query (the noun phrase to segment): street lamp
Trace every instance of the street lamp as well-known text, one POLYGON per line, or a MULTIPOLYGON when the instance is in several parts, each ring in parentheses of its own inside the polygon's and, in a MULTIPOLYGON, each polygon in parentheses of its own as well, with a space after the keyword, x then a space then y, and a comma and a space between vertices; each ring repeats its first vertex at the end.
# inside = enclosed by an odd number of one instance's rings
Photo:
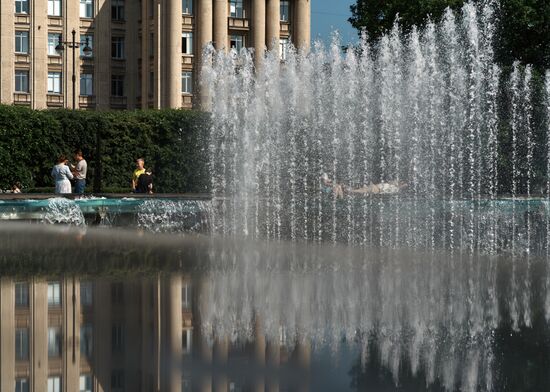
MULTIPOLYGON (((76 106, 76 85, 75 62, 76 64, 75 55, 75 50, 81 46, 81 43, 75 41, 76 32, 73 28, 72 33, 72 41, 63 41, 62 34, 60 36, 58 44, 55 48, 55 50, 61 52, 65 49, 64 45, 72 49, 73 60, 72 67, 72 109, 75 110, 76 106)), ((92 48, 89 45, 89 37, 87 37, 83 48, 84 55, 88 55, 92 52, 92 48)))

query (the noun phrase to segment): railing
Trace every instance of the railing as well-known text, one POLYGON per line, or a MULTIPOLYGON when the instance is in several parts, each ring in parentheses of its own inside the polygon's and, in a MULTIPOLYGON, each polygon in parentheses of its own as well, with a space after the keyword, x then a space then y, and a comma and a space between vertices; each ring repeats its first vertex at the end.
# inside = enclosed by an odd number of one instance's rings
POLYGON ((182 94, 182 107, 185 108, 192 108, 193 106, 193 95, 191 94, 182 94))
POLYGON ((14 104, 30 105, 31 101, 31 97, 30 93, 27 93, 18 92, 14 93, 14 104))
POLYGON ((193 15, 182 14, 182 27, 185 28, 189 28, 193 26, 194 24, 194 19, 193 15))
POLYGON ((248 19, 240 18, 234 18, 230 17, 229 20, 229 27, 233 29, 242 29, 244 30, 249 29, 249 21, 248 19))
POLYGON ((82 108, 94 108, 96 104, 96 97, 93 95, 86 96, 80 95, 79 98, 79 106, 82 108))
POLYGON ((50 26, 54 26, 58 27, 63 26, 63 18, 60 16, 48 16, 48 25, 50 26))
POLYGON ((127 97, 125 96, 120 97, 118 96, 111 96, 110 99, 110 103, 111 107, 116 108, 122 108, 122 109, 126 108, 127 104, 127 97))
POLYGON ((26 14, 16 14, 15 17, 15 24, 23 24, 27 25, 30 24, 30 15, 26 14))
POLYGON ((20 64, 29 64, 30 62, 30 56, 27 54, 15 54, 15 63, 20 64))
POLYGON ((93 28, 94 26, 94 20, 96 19, 90 18, 80 18, 80 28, 83 29, 88 30, 93 28))
POLYGON ((47 104, 48 106, 57 107, 62 107, 64 102, 64 98, 63 95, 59 94, 53 94, 49 93, 48 95, 47 93, 47 104))
POLYGON ((51 65, 62 65, 62 57, 59 55, 48 55, 48 64, 51 65))
POLYGON ((182 66, 183 66, 186 68, 191 68, 194 63, 194 57, 193 55, 183 54, 182 57, 182 66), (185 67, 186 65, 187 67, 185 67))
POLYGON ((281 22, 280 25, 280 29, 281 33, 288 34, 290 33, 290 23, 286 22, 281 22))

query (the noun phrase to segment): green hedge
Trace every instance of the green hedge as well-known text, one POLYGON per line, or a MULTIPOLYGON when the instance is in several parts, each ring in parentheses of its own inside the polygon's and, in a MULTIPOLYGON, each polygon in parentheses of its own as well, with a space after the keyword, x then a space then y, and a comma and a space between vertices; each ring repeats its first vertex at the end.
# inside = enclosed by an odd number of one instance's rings
POLYGON ((186 110, 128 111, 99 112, 60 110, 33 110, 23 107, 0 105, 0 189, 9 189, 16 182, 21 182, 25 190, 53 187, 50 171, 59 155, 64 154, 72 159, 74 150, 81 149, 88 163, 88 185, 98 192, 108 189, 129 189, 136 158, 145 157, 146 167, 153 169, 155 190, 159 192, 208 192, 207 155, 207 141, 208 117, 203 112, 186 110))

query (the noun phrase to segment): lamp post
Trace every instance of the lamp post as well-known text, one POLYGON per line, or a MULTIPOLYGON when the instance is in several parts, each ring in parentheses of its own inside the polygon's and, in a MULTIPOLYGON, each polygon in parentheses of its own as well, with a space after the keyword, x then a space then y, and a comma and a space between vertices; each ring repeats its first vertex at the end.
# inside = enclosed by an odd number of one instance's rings
MULTIPOLYGON (((75 50, 81 46, 80 42, 77 43, 75 39, 76 32, 73 28, 72 33, 72 41, 63 41, 62 35, 60 35, 59 42, 57 46, 55 47, 56 51, 62 52, 65 48, 64 45, 72 49, 72 55, 73 59, 72 66, 72 110, 75 110, 76 106, 76 79, 75 66, 76 62, 75 55, 75 50)), ((83 49, 83 53, 87 55, 93 51, 89 45, 89 39, 87 36, 83 49)))

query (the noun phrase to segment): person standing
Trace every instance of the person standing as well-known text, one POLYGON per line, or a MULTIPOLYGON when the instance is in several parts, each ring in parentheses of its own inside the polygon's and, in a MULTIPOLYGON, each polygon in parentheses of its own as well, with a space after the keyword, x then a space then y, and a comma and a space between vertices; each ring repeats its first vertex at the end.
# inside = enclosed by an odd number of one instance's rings
POLYGON ((86 183, 87 167, 87 163, 83 156, 82 151, 78 150, 74 157, 77 163, 73 168, 72 173, 76 181, 75 184, 75 189, 74 193, 79 194, 83 194, 85 190, 86 183))
POLYGON ((139 176, 145 173, 144 163, 144 159, 139 157, 136 161, 136 168, 133 173, 132 182, 132 191, 136 193, 136 189, 138 181, 139 176))
POLYGON ((71 184, 70 180, 73 180, 73 175, 67 165, 68 161, 65 156, 59 156, 58 163, 52 168, 51 174, 55 181, 55 194, 70 194, 72 190, 71 189, 71 184))

